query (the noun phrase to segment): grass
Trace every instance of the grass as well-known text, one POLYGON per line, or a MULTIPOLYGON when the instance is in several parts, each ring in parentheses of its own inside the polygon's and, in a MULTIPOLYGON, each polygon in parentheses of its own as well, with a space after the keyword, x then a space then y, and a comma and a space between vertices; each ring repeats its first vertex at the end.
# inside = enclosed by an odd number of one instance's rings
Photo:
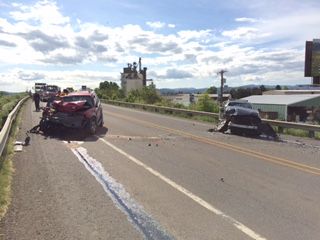
POLYGON ((9 205, 11 201, 11 187, 12 177, 14 170, 12 161, 14 154, 14 141, 16 137, 18 132, 18 127, 16 127, 20 124, 21 120, 21 116, 20 112, 19 112, 12 126, 8 143, 4 150, 3 154, 0 158, 0 219, 5 215, 8 209, 9 205))
MULTIPOLYGON (((288 128, 283 130, 283 134, 294 136, 303 137, 309 137, 309 132, 305 130, 297 129, 288 128)), ((315 132, 315 139, 320 140, 320 132, 315 132)), ((278 128, 274 128, 276 131, 276 132, 280 133, 279 132, 278 128)))
POLYGON ((26 96, 25 92, 21 94, 9 95, 0 95, 0 129, 1 129, 6 120, 6 119, 8 115, 11 111, 22 98, 26 96))

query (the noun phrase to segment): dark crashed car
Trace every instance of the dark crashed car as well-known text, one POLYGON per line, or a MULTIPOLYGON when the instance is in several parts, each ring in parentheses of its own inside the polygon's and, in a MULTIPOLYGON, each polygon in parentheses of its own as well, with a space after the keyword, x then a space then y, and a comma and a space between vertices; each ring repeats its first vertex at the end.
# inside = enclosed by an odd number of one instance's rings
POLYGON ((47 126, 53 125, 56 126, 61 126, 69 128, 81 129, 85 130, 88 134, 95 134, 98 126, 103 126, 103 113, 101 104, 99 99, 94 92, 88 91, 81 91, 79 92, 74 92, 62 97, 58 100, 53 101, 50 108, 44 115, 47 126))
POLYGON ((231 133, 239 135, 256 136, 263 134, 273 137, 277 136, 276 134, 270 125, 266 123, 263 123, 259 115, 258 111, 253 109, 252 105, 248 102, 244 100, 236 100, 232 101, 228 101, 225 105, 224 110, 224 120, 220 123, 218 127, 218 131, 223 132, 230 130, 231 133))

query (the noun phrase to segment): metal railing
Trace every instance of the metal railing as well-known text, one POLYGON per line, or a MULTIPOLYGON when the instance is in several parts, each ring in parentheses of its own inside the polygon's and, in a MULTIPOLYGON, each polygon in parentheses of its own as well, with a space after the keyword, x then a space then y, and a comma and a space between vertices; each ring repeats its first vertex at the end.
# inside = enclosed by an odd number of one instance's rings
POLYGON ((0 132, 0 156, 2 156, 3 151, 7 143, 12 124, 15 119, 16 115, 24 101, 30 97, 26 97, 21 100, 20 100, 13 110, 9 113, 3 127, 0 132))
MULTIPOLYGON (((140 109, 147 110, 155 112, 159 112, 162 111, 166 113, 174 114, 175 113, 180 113, 186 114, 190 116, 205 116, 212 117, 218 120, 219 118, 219 114, 217 113, 198 111, 189 110, 185 109, 173 108, 161 106, 145 104, 133 103, 119 101, 109 100, 103 100, 105 99, 101 100, 106 103, 114 105, 127 107, 140 109)), ((292 122, 280 121, 276 120, 262 119, 262 121, 271 125, 277 127, 279 132, 283 132, 283 129, 297 129, 307 131, 309 137, 314 138, 315 136, 315 132, 320 132, 320 125, 315 125, 298 123, 292 122)))

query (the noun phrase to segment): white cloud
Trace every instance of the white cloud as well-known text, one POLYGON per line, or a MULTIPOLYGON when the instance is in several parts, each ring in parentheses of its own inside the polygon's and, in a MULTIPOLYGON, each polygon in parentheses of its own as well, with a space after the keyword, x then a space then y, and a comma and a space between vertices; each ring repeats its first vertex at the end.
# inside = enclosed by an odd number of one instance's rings
POLYGON ((185 85, 185 83, 192 84, 191 78, 195 85, 199 87, 212 83, 213 79, 217 78, 216 72, 225 68, 229 70, 227 76, 229 85, 240 85, 247 81, 273 82, 275 78, 280 83, 289 77, 295 81, 303 80, 304 41, 320 35, 319 29, 320 21, 317 11, 308 11, 308 15, 303 15, 299 11, 279 17, 256 21, 250 18, 236 18, 241 26, 219 32, 213 29, 185 30, 178 29, 174 32, 175 25, 161 22, 147 22, 149 30, 137 25, 129 24, 121 26, 112 27, 97 23, 87 22, 77 19, 74 26, 69 17, 62 14, 56 2, 48 1, 41 1, 33 5, 13 4, 14 9, 8 18, 0 18, 0 63, 7 67, 2 72, 0 83, 0 89, 17 89, 24 90, 39 78, 61 85, 79 85, 97 86, 101 80, 119 80, 119 73, 128 62, 137 61, 141 55, 143 64, 148 67, 150 73, 154 72, 153 77, 161 79, 161 84, 168 83, 185 85), (170 34, 162 33, 158 30, 166 27, 170 28, 170 34), (274 46, 269 47, 268 42, 277 42, 274 46), (7 85, 10 81, 17 84, 13 86, 7 85), (40 71, 36 69, 51 69, 40 71), (27 70, 20 66, 27 66, 27 70), (86 69, 81 72, 77 69, 86 69))
POLYGON ((262 35, 261 34, 260 32, 257 28, 249 27, 239 27, 239 28, 232 30, 224 31, 223 30, 222 35, 230 38, 234 40, 237 39, 253 39, 258 37, 262 35))
POLYGON ((148 21, 148 22, 145 23, 150 27, 155 29, 159 29, 164 27, 167 25, 164 23, 159 21, 153 22, 148 21))
POLYGON ((155 75, 157 78, 162 79, 179 79, 192 78, 193 76, 190 72, 182 69, 170 68, 172 69, 167 69, 164 75, 155 75))
POLYGON ((152 28, 153 29, 160 29, 166 27, 171 28, 175 28, 176 26, 176 25, 171 23, 167 24, 163 22, 158 21, 152 22, 148 21, 147 23, 146 21, 146 25, 152 28))
POLYGON ((315 9, 310 9, 305 11, 297 9, 296 12, 273 18, 265 20, 264 22, 256 25, 262 32, 266 32, 273 33, 270 36, 270 40, 282 40, 287 46, 291 44, 294 48, 298 45, 304 45, 305 40, 310 40, 319 36, 320 36, 320 32, 319 25, 320 25, 319 10, 315 9))
POLYGON ((253 23, 258 22, 258 20, 253 18, 241 17, 240 18, 236 18, 235 21, 238 22, 246 22, 253 23))
POLYGON ((212 35, 212 30, 208 29, 206 30, 188 30, 180 31, 177 33, 180 38, 185 41, 189 41, 193 40, 197 41, 201 41, 203 42, 208 40, 214 38, 213 33, 212 35))
POLYGON ((12 11, 10 14, 14 20, 19 21, 28 21, 26 22, 33 21, 31 22, 37 21, 42 25, 61 25, 69 23, 69 18, 64 16, 61 14, 57 5, 56 2, 47 0, 43 0, 36 3, 36 4, 32 6, 28 6, 23 4, 17 3, 13 3, 12 5, 17 9, 16 11, 12 11))

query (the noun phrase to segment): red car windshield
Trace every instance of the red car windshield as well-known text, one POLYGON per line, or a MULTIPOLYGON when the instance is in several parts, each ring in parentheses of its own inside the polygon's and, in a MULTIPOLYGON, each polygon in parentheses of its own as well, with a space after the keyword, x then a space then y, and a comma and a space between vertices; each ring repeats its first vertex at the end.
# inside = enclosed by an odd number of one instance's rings
POLYGON ((77 95, 73 96, 64 96, 63 98, 63 102, 73 102, 82 101, 86 101, 91 107, 94 106, 93 100, 90 96, 86 96, 77 95))

